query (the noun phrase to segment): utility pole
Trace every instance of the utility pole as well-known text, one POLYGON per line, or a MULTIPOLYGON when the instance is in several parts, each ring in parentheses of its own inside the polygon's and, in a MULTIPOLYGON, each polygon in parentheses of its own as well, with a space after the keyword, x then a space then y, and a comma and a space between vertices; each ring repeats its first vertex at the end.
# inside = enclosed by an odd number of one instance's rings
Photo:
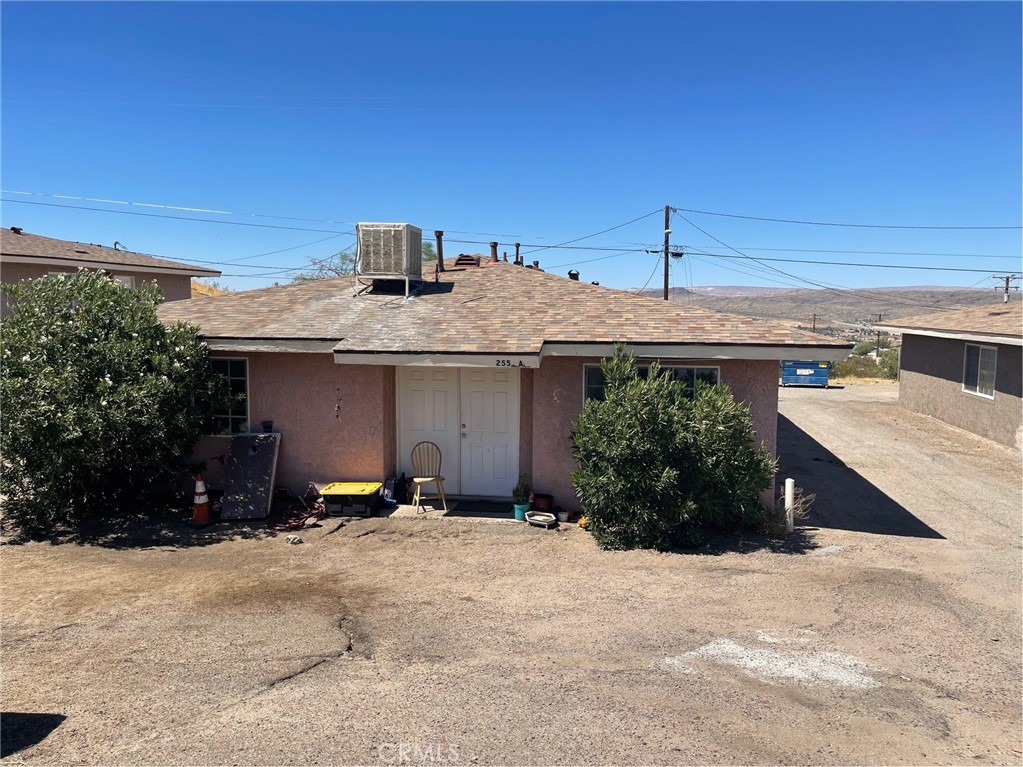
POLYGON ((663 252, 664 266, 663 300, 669 301, 669 272, 670 268, 669 261, 670 239, 671 230, 670 225, 671 208, 667 204, 664 209, 664 248, 663 252))
MULTIPOLYGON (((875 360, 879 362, 881 331, 877 329, 877 335, 875 355, 875 360)), ((878 313, 877 316, 877 323, 881 322, 884 314, 878 313)))
POLYGON ((818 313, 814 312, 812 318, 812 328, 813 332, 816 332, 816 322, 817 314, 818 313))
MULTIPOLYGON (((992 275, 993 279, 1004 281, 1003 296, 1003 303, 1009 303, 1009 291, 1011 282, 1019 279, 1019 277, 1015 275, 992 275)), ((1018 287, 1012 288, 1018 290, 1018 287)))

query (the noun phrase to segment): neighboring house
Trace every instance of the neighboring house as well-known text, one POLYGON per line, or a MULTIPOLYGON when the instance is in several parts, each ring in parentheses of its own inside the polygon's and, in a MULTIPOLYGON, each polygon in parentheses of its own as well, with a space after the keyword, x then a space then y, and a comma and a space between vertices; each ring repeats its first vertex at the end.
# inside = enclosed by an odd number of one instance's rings
MULTIPOLYGON (((403 282, 386 289, 348 276, 167 304, 159 310, 164 321, 186 320, 198 324, 214 355, 214 364, 246 401, 219 415, 223 431, 259 431, 261 421, 270 420, 282 435, 278 482, 300 493, 309 481, 382 480, 403 471, 411 477, 410 452, 415 443, 428 439, 440 445, 448 495, 508 498, 520 472, 530 473, 535 491, 553 494, 556 504, 578 508, 569 476, 575 465, 569 431, 586 397, 601 396, 600 358, 612 356, 615 342, 624 342, 644 364, 656 358, 683 382, 699 379, 728 383, 737 399, 749 403, 758 438, 776 454, 779 359, 839 360, 847 357, 852 345, 762 320, 729 315, 588 284, 512 263, 463 256, 423 283, 406 300, 403 282)), ((197 447, 197 457, 214 456, 208 444, 197 447)))
MULTIPOLYGON (((154 281, 158 284, 166 302, 191 298, 191 277, 219 277, 220 271, 185 264, 114 248, 57 239, 28 233, 17 227, 0 230, 0 283, 10 283, 63 273, 72 273, 81 268, 103 270, 118 280, 133 288, 144 282, 154 281)), ((3 317, 10 312, 5 299, 2 306, 3 317)))
POLYGON ((908 409, 931 416, 984 437, 1018 448, 1023 447, 1023 417, 1021 409, 1023 380, 1023 305, 1019 301, 903 319, 875 328, 902 335, 900 366, 899 403, 908 409))

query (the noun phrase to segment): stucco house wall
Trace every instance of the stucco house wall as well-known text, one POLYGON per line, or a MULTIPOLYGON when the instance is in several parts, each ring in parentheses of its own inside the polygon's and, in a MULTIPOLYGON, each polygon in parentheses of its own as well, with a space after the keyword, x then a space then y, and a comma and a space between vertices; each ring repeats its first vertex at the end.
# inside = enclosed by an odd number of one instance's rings
POLYGON ((993 399, 963 391, 963 372, 966 341, 904 333, 900 365, 899 401, 905 408, 936 418, 957 427, 1018 449, 1023 447, 1023 391, 1023 348, 1006 344, 988 344, 997 348, 995 391, 993 399))
MULTIPOLYGON (((533 447, 532 478, 535 491, 553 494, 556 503, 565 506, 577 506, 578 502, 569 476, 576 466, 572 451, 571 426, 581 412, 583 401, 583 370, 585 365, 599 363, 598 358, 548 357, 533 374, 533 447)), ((720 380, 731 387, 735 399, 749 405, 758 441, 763 441, 772 456, 777 456, 778 362, 773 360, 754 361, 738 360, 671 360, 672 365, 716 366, 720 368, 720 380)), ((774 506, 774 484, 761 494, 761 500, 765 505, 774 506)))
MULTIPOLYGON (((128 271, 112 265, 104 270, 115 276, 133 276, 136 287, 145 282, 155 281, 160 289, 165 301, 183 300, 191 298, 191 276, 141 271, 128 271)), ((18 263, 4 263, 0 269, 0 284, 16 283, 28 279, 35 279, 46 276, 51 272, 65 272, 72 273, 76 271, 76 267, 64 266, 41 265, 18 263)), ((0 305, 0 316, 6 316, 11 312, 5 295, 0 305)))
MULTIPOLYGON (((299 495, 310 481, 318 484, 352 480, 381 481, 395 472, 396 434, 395 374, 393 366, 336 365, 330 353, 264 353, 230 354, 213 352, 213 359, 248 359, 249 425, 250 431, 261 431, 261 421, 272 419, 274 431, 282 434, 276 481, 299 495)), ((222 476, 221 466, 208 458, 223 451, 224 437, 207 437, 200 441, 193 453, 193 460, 208 460, 207 478, 211 486, 218 486, 222 476)))

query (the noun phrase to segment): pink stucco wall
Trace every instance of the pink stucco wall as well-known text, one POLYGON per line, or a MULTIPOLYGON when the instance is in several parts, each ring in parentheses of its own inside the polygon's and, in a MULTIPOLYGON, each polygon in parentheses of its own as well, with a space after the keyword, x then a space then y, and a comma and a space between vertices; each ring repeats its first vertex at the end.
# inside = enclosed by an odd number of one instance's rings
MULTIPOLYGON (((177 275, 148 272, 127 272, 112 266, 107 271, 116 276, 122 275, 134 277, 136 286, 140 285, 144 282, 156 281, 166 302, 191 298, 191 278, 186 275, 177 275)), ((0 283, 15 283, 27 279, 35 279, 46 276, 51 272, 72 272, 76 270, 71 267, 38 265, 6 262, 0 265, 0 283)), ((0 316, 6 316, 11 312, 5 297, 0 303, 0 316)))
MULTIPOLYGON (((249 366, 249 421, 251 430, 258 431, 262 420, 274 420, 273 430, 282 434, 276 482, 300 493, 310 481, 320 484, 352 480, 382 481, 394 473, 396 444, 395 374, 393 366, 336 365, 330 353, 274 353, 214 354, 214 358, 247 358, 249 366)), ((197 447, 196 456, 207 458, 221 438, 206 438, 197 447)), ((220 469, 210 464, 210 484, 214 487, 220 469)))
MULTIPOLYGON (((557 504, 570 508, 578 508, 578 500, 571 486, 570 475, 575 466, 570 437, 572 423, 581 411, 583 399, 583 364, 600 362, 595 358, 548 357, 533 374, 533 427, 532 476, 535 490, 553 495, 557 504)), ((720 367, 721 381, 731 387, 735 398, 749 405, 758 440, 762 440, 773 457, 777 453, 778 362, 769 360, 763 361, 726 360, 718 361, 695 360, 672 361, 672 364, 720 367)), ((773 507, 774 485, 761 494, 762 503, 773 507)))

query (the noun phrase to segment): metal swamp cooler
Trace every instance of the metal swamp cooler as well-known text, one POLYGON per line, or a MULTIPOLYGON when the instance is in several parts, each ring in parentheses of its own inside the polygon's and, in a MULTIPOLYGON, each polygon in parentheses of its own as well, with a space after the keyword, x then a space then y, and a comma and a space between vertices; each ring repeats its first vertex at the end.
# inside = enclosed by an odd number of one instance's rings
POLYGON ((782 361, 781 381, 782 386, 793 385, 815 385, 827 388, 829 384, 830 363, 819 361, 782 361))
POLYGON ((382 483, 377 482, 341 482, 328 484, 321 492, 326 512, 331 516, 360 516, 367 517, 372 516, 380 504, 382 483))

